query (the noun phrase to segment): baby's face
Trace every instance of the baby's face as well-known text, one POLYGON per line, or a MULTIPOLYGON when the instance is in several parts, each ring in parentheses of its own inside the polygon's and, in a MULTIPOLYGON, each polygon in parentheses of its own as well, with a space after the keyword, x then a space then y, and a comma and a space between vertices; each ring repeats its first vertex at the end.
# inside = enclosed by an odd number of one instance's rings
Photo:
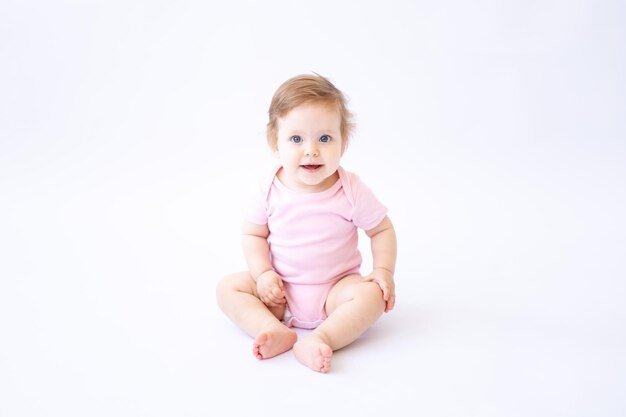
POLYGON ((327 189, 335 183, 338 177, 337 171, 342 154, 341 117, 336 108, 325 104, 317 103, 306 103, 293 109, 283 117, 278 119, 277 143, 275 153, 283 168, 278 175, 280 180, 291 189, 302 192, 318 192, 327 189))

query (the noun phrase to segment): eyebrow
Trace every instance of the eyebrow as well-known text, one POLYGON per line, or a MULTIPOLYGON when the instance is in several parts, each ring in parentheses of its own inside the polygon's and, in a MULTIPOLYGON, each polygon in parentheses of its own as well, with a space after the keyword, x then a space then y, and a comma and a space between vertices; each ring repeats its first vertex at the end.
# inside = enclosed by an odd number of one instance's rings
MULTIPOLYGON (((340 131, 339 130, 329 129, 322 129, 317 132, 318 135, 326 135, 324 134, 331 135, 335 135, 340 133, 340 131)), ((295 129, 285 132, 289 135, 301 135, 304 133, 300 130, 295 129)))

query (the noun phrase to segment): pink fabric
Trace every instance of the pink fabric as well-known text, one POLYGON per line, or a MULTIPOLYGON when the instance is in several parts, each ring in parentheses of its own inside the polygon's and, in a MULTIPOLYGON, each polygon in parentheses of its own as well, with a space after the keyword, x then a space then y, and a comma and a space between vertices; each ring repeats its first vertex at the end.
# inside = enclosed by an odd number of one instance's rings
POLYGON ((316 328, 326 317, 325 304, 329 291, 337 281, 349 274, 358 273, 362 260, 358 247, 358 227, 368 231, 378 225, 387 214, 387 209, 376 198, 369 188, 354 174, 339 168, 339 180, 330 189, 317 193, 298 193, 288 188, 279 181, 276 175, 280 167, 273 171, 272 179, 260 189, 246 218, 254 224, 268 224, 270 249, 273 267, 283 278, 290 317, 286 317, 286 324, 304 328, 316 328))

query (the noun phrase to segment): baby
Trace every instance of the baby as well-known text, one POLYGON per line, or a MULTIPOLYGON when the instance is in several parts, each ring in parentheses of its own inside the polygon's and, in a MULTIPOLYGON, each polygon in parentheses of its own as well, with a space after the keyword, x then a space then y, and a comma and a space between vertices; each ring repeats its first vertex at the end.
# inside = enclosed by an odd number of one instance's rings
POLYGON ((353 126, 344 95, 327 79, 318 75, 301 75, 287 80, 277 90, 270 105, 266 139, 279 162, 262 186, 248 211, 243 227, 243 251, 249 270, 224 277, 217 286, 218 305, 232 321, 253 338, 253 354, 259 359, 267 359, 292 349, 298 361, 316 371, 327 372, 330 368, 332 353, 353 342, 385 312, 392 310, 395 303, 394 272, 396 257, 396 235, 386 209, 356 175, 340 167, 340 160, 346 149, 353 126), (365 277, 359 273, 362 260, 358 247, 358 228, 363 229, 371 240, 373 271, 365 277), (291 327, 314 329, 299 341, 291 327))

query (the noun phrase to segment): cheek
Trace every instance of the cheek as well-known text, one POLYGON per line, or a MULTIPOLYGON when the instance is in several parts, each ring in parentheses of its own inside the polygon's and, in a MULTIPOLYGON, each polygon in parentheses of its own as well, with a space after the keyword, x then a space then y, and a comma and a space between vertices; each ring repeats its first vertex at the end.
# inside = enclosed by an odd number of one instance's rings
POLYGON ((274 153, 276 157, 277 158, 283 161, 287 162, 291 162, 295 160, 299 160, 299 156, 294 152, 290 152, 289 150, 281 149, 277 149, 274 153))

